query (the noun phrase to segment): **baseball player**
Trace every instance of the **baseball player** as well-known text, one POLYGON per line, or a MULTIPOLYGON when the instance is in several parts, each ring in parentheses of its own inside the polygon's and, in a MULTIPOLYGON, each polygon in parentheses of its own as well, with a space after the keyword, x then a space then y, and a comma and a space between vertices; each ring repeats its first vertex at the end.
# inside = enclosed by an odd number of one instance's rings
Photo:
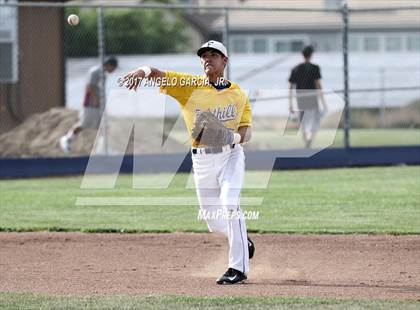
POLYGON ((218 284, 230 284, 241 283, 246 280, 249 269, 249 260, 254 254, 255 249, 254 245, 247 235, 246 225, 243 213, 239 205, 240 194, 243 183, 245 169, 244 154, 241 143, 249 141, 251 134, 251 110, 248 98, 236 83, 223 79, 224 71, 228 61, 228 53, 226 47, 218 41, 209 41, 198 49, 197 54, 200 58, 205 76, 195 76, 188 74, 170 71, 162 71, 158 69, 144 66, 127 74, 124 78, 126 87, 131 90, 136 90, 143 78, 157 81, 161 81, 160 91, 174 98, 179 102, 186 127, 191 136, 193 169, 197 195, 200 207, 212 215, 205 218, 210 231, 222 233, 229 239, 229 260, 228 271, 216 280, 218 284), (210 127, 211 117, 220 123, 222 128, 215 133, 211 133, 207 135, 204 128, 210 127), (200 132, 196 136, 193 132, 200 132), (198 126, 204 126, 197 130, 198 126))
POLYGON ((305 61, 292 69, 289 79, 289 109, 290 113, 294 113, 293 102, 293 89, 296 88, 297 103, 299 111, 299 116, 301 128, 303 135, 303 139, 306 147, 310 148, 316 133, 320 125, 321 116, 325 114, 327 110, 327 106, 322 92, 321 81, 321 74, 319 66, 311 63, 311 58, 314 51, 313 46, 307 46, 301 51, 305 61), (319 97, 322 105, 322 110, 319 109, 318 97, 319 97))
MULTIPOLYGON (((100 66, 95 66, 90 69, 89 73, 89 77, 86 85, 85 94, 83 105, 83 110, 82 119, 69 130, 68 133, 60 138, 59 143, 60 147, 65 153, 69 153, 73 142, 75 138, 83 129, 88 128, 99 129, 100 124, 105 107, 104 103, 100 102, 100 94, 99 96, 101 69, 100 66)), ((103 64, 103 68, 107 73, 111 73, 118 67, 118 60, 114 57, 108 57, 103 64)))

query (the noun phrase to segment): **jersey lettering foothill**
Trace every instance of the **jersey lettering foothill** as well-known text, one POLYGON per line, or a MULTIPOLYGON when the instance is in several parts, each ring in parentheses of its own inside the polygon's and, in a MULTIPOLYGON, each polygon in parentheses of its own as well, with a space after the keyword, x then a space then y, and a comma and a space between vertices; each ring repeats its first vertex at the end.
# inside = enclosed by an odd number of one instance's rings
MULTIPOLYGON (((228 128, 237 132, 238 128, 244 126, 251 126, 252 120, 251 109, 249 99, 236 83, 230 82, 230 86, 220 90, 208 83, 206 83, 206 76, 197 76, 171 71, 166 71, 165 76, 165 83, 162 83, 160 87, 161 92, 171 96, 179 102, 185 124, 190 135, 193 127, 196 116, 200 112, 209 110, 220 121, 228 128)), ((192 147, 200 147, 192 139, 192 147)))
POLYGON ((291 74, 288 81, 296 86, 297 103, 300 110, 318 109, 318 105, 315 81, 321 79, 320 67, 311 63, 302 63, 292 69, 291 74))

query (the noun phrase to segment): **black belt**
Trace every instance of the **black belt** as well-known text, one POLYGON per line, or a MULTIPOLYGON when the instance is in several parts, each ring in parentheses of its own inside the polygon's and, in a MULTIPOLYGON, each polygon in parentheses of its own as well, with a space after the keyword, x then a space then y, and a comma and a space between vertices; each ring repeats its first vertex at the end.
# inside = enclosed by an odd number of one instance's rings
MULTIPOLYGON (((209 147, 207 148, 203 148, 205 149, 200 148, 201 150, 200 154, 217 154, 223 152, 223 147, 209 147)), ((199 154, 198 148, 192 148, 192 154, 199 154)), ((235 146, 235 144, 231 144, 230 147, 232 150, 235 146)))

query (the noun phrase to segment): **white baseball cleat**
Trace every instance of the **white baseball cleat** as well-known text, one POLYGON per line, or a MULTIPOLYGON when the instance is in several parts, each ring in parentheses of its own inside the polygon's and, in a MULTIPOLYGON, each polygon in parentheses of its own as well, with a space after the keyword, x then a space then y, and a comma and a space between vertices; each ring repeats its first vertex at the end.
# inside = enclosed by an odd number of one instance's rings
POLYGON ((71 139, 70 139, 66 136, 62 136, 59 141, 59 144, 62 150, 66 153, 72 152, 71 151, 71 139))

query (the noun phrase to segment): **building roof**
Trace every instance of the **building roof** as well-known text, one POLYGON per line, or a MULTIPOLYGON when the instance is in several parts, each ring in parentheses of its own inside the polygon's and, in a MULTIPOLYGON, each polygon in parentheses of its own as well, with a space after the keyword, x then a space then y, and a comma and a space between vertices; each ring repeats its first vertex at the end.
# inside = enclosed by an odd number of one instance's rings
MULTIPOLYGON (((230 29, 234 31, 256 31, 279 30, 336 30, 341 28, 342 22, 342 17, 340 13, 334 12, 314 12, 268 11, 257 11, 231 10, 229 17, 230 29)), ((419 28, 420 24, 420 9, 415 10, 404 10, 368 12, 351 12, 349 18, 351 29, 396 29, 419 28)), ((264 7, 269 8, 326 9, 326 0, 259 0, 231 1, 219 0, 205 1, 201 0, 200 4, 210 4, 216 6, 264 7)), ((419 0, 401 0, 397 1, 385 0, 348 0, 349 9, 391 8, 413 6, 419 7, 419 0)), ((221 30, 224 26, 224 17, 221 16, 213 22, 212 27, 215 30, 221 30)))

